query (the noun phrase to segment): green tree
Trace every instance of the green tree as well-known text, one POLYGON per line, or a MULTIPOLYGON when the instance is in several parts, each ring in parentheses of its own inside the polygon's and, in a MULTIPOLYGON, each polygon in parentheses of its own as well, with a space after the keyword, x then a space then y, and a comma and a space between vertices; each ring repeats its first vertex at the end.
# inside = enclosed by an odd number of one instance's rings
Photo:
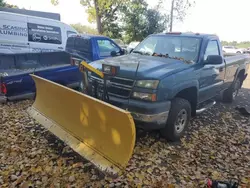
POLYGON ((7 3, 6 4, 4 0, 0 0, 0 7, 11 8, 18 8, 18 6, 14 5, 12 5, 7 3))
POLYGON ((150 35, 150 34, 163 32, 166 28, 167 22, 168 24, 169 19, 168 15, 164 15, 160 14, 160 12, 156 9, 148 9, 146 13, 146 18, 147 24, 146 31, 146 35, 150 35))
POLYGON ((75 24, 72 24, 70 25, 80 33, 97 34, 98 34, 97 30, 92 28, 88 26, 82 25, 79 23, 75 24))
POLYGON ((147 3, 143 0, 133 0, 123 6, 122 12, 123 16, 122 17, 123 29, 125 32, 125 37, 124 37, 126 42, 129 42, 133 40, 137 41, 141 41, 144 37, 146 34, 146 24, 147 26, 146 19, 147 3))
MULTIPOLYGON (((171 4, 169 5, 170 9, 169 13, 168 11, 163 9, 163 10, 169 14, 166 15, 169 15, 169 26, 168 30, 171 32, 173 29, 174 22, 177 21, 183 22, 187 14, 188 9, 194 5, 195 5, 195 0, 171 0, 171 4)), ((159 0, 159 4, 162 5, 164 5, 164 0, 159 0)), ((160 6, 163 7, 165 6, 160 6)))
POLYGON ((131 0, 129 4, 128 2, 122 9, 123 17, 122 21, 123 25, 123 30, 125 31, 125 35, 124 40, 127 42, 136 41, 140 41, 142 40, 149 35, 155 33, 162 32, 165 28, 165 26, 167 22, 167 16, 165 15, 160 14, 156 7, 155 9, 148 9, 148 5, 145 0, 131 0))
MULTIPOLYGON (((117 19, 118 18, 116 14, 119 9, 127 0, 80 0, 80 2, 83 6, 87 8, 86 12, 88 13, 88 20, 91 24, 92 23, 96 22, 97 26, 97 30, 99 34, 108 34, 112 33, 113 34, 117 33, 118 26, 117 19)), ((57 0, 51 0, 52 4, 56 5, 60 2, 57 0)))
POLYGON ((0 0, 0 7, 5 7, 5 2, 2 0, 0 0))

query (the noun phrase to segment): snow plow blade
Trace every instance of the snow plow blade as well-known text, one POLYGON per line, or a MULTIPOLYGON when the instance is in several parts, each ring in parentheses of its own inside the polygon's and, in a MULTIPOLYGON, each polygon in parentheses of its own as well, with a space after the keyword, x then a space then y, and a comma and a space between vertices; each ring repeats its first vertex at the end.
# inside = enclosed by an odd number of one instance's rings
POLYGON ((109 174, 118 175, 123 171, 132 155, 135 143, 135 127, 133 119, 130 113, 126 111, 94 98, 40 77, 33 75, 31 75, 36 85, 36 98, 34 104, 28 110, 29 114, 42 125, 68 145, 75 151, 93 164, 101 170, 109 174))

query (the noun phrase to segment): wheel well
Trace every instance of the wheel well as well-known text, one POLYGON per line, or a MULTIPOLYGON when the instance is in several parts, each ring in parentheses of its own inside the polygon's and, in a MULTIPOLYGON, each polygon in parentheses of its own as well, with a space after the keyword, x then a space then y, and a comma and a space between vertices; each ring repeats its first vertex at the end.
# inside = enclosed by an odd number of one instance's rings
POLYGON ((196 113, 197 99, 197 88, 195 87, 191 87, 186 89, 185 89, 181 91, 178 93, 177 94, 175 97, 177 97, 185 99, 189 101, 191 105, 192 111, 192 113, 193 117, 196 113))

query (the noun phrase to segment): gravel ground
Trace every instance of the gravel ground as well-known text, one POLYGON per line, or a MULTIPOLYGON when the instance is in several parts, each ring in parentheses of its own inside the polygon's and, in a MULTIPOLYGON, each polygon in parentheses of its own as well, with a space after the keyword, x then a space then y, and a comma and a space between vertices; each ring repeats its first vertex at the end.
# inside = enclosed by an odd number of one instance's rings
POLYGON ((180 143, 168 143, 160 137, 158 132, 149 132, 151 133, 140 132, 137 137, 137 141, 133 156, 128 165, 125 173, 118 178, 112 179, 104 175, 88 162, 79 156, 57 139, 28 116, 26 109, 31 106, 33 101, 23 101, 15 103, 10 103, 0 106, 0 187, 85 187, 191 187, 205 187, 206 178, 210 178, 223 180, 236 179, 240 181, 241 187, 250 187, 250 121, 249 117, 243 116, 235 109, 236 105, 242 104, 250 107, 250 77, 245 83, 236 101, 232 104, 226 104, 218 103, 211 109, 192 119, 187 135, 182 139, 180 143))

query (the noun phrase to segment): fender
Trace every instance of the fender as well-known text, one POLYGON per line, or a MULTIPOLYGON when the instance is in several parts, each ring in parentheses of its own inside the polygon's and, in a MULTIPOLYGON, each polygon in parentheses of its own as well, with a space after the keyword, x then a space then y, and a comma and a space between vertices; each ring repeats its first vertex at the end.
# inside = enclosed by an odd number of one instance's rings
POLYGON ((198 80, 190 80, 174 85, 172 92, 171 98, 173 98, 181 91, 185 89, 192 88, 190 87, 195 87, 197 90, 197 98, 199 95, 198 91, 199 85, 198 80))
MULTIPOLYGON (((247 58, 246 55, 244 61, 243 59, 244 63, 238 64, 239 65, 236 71, 234 76, 234 80, 239 76, 237 75, 241 72, 240 71, 244 70, 246 74, 247 72, 247 68, 248 64, 247 66, 247 60, 246 62, 247 58)), ((228 65, 230 64, 229 62, 228 65)))
POLYGON ((239 76, 237 75, 241 72, 240 71, 244 70, 244 71, 246 75, 246 64, 242 64, 244 65, 239 66, 237 70, 236 71, 234 78, 234 80, 239 76))

